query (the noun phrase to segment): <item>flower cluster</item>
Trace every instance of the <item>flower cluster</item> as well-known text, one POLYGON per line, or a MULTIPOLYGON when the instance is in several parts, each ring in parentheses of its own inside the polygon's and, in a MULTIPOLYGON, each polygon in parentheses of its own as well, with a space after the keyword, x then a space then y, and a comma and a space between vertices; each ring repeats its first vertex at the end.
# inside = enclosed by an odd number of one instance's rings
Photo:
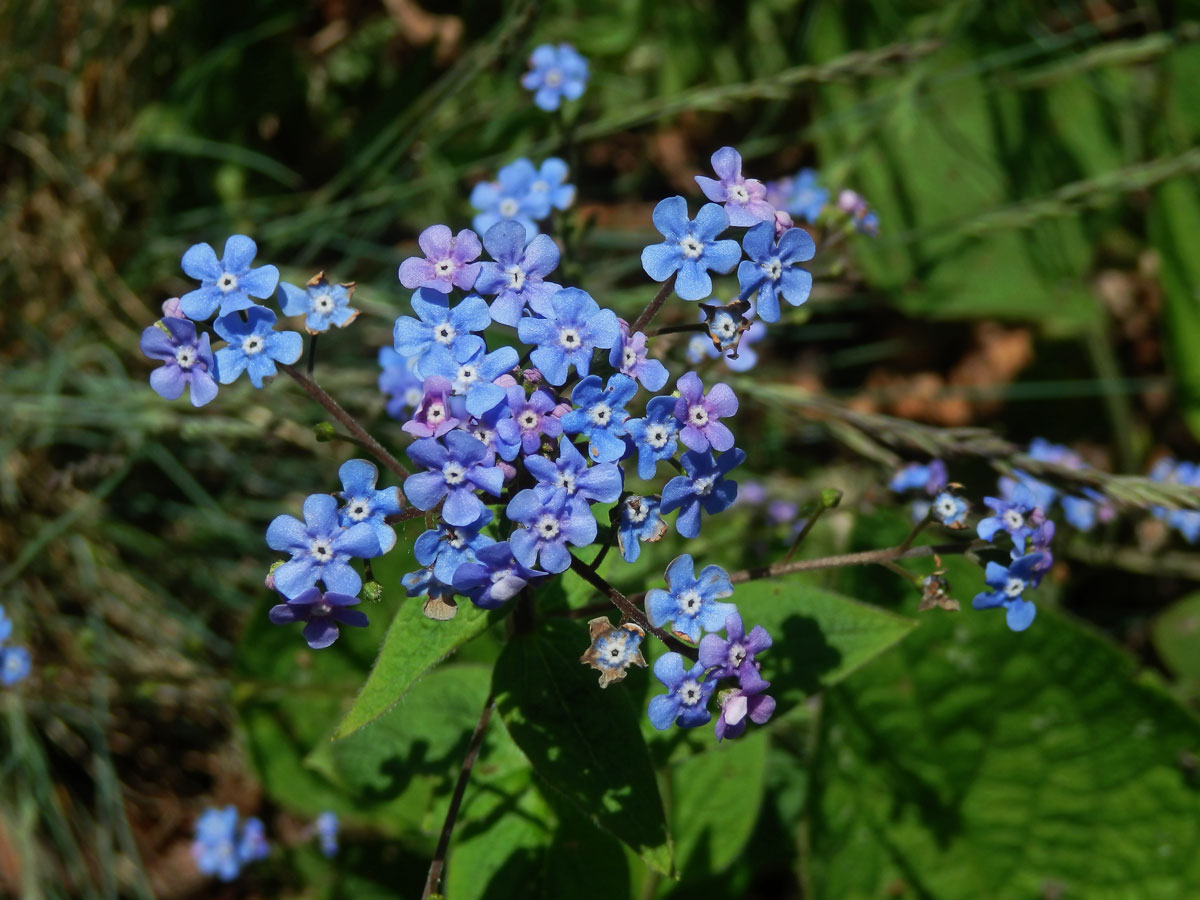
MULTIPOLYGON (((482 181, 475 185, 470 196, 470 203, 478 212, 472 221, 475 231, 486 236, 492 227, 500 222, 511 221, 523 225, 527 242, 540 232, 536 223, 548 218, 553 210, 565 211, 573 204, 575 187, 567 182, 568 166, 561 158, 552 157, 537 165, 523 157, 499 169, 496 181, 482 181)), ((511 240, 497 238, 502 244, 487 248, 499 265, 508 266, 498 255, 502 246, 513 247, 511 240)), ((537 268, 538 250, 534 256, 524 268, 537 268)))
MULTIPOLYGON (((1167 456, 1158 460, 1148 476, 1153 480, 1200 487, 1200 466, 1190 462, 1179 462, 1167 456)), ((1182 509, 1168 509, 1161 507, 1154 507, 1151 513, 1180 533, 1189 544, 1195 544, 1200 537, 1200 510, 1182 509)))
POLYGON ((710 722, 709 702, 721 679, 737 678, 737 687, 718 694, 719 714, 715 729, 718 740, 736 737, 745 731, 748 719, 762 725, 772 716, 776 701, 765 693, 770 683, 762 679, 757 654, 771 646, 771 638, 764 628, 756 625, 748 635, 735 605, 720 600, 733 594, 727 572, 715 565, 706 566, 697 576, 692 557, 684 553, 669 565, 666 572, 667 590, 653 589, 647 593, 646 608, 651 623, 658 627, 669 624, 676 635, 698 644, 698 660, 689 667, 680 653, 670 652, 659 658, 654 667, 655 676, 668 688, 668 693, 652 698, 648 711, 650 722, 661 731, 673 724, 691 728, 710 722))
POLYGON ((0 684, 7 686, 13 685, 23 680, 29 675, 31 668, 30 652, 25 647, 7 644, 13 633, 13 622, 7 615, 3 606, 0 606, 0 684))
POLYGON ((239 830, 239 816, 236 807, 229 805, 222 809, 209 808, 197 819, 191 853, 198 869, 202 874, 214 876, 225 882, 233 881, 246 864, 265 858, 270 853, 261 819, 251 817, 244 820, 239 830))

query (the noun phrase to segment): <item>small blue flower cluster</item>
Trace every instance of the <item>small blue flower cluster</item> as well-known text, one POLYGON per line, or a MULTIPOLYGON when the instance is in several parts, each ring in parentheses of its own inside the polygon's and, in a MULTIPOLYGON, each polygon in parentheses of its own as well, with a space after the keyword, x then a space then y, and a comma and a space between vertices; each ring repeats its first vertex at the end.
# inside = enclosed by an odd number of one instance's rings
MULTIPOLYGON (((575 187, 567 183, 568 165, 561 159, 552 156, 536 167, 529 159, 522 157, 500 169, 495 182, 485 181, 475 184, 470 197, 470 204, 479 211, 473 218, 475 232, 486 235, 495 224, 506 221, 518 222, 525 228, 525 242, 530 240, 540 232, 536 223, 549 217, 553 210, 566 211, 574 201, 575 187)), ((497 264, 505 269, 513 263, 502 260, 497 251, 513 253, 511 241, 506 241, 500 246, 487 248, 497 264)), ((531 264, 537 264, 539 258, 530 260, 531 264)))
MULTIPOLYGON (((1151 470, 1149 476, 1152 480, 1200 487, 1200 466, 1190 462, 1179 462, 1167 456, 1158 460, 1151 470)), ((1161 507, 1154 507, 1151 513, 1180 533, 1189 544, 1195 544, 1200 537, 1200 510, 1180 509, 1169 509, 1161 507)))
POLYGON ((335 857, 339 849, 338 838, 340 825, 337 814, 332 811, 324 811, 317 817, 314 827, 322 854, 328 858, 335 857))
POLYGON ((11 686, 25 679, 31 671, 31 661, 29 652, 24 646, 11 646, 7 644, 13 632, 13 622, 7 615, 3 606, 0 606, 0 685, 11 686))
POLYGON ((684 554, 674 560, 666 569, 667 590, 651 589, 646 596, 646 610, 652 624, 658 628, 669 623, 677 635, 699 645, 697 662, 688 668, 682 655, 673 651, 660 657, 654 668, 655 675, 669 691, 650 700, 648 714, 652 724, 661 731, 674 723, 684 727, 697 727, 711 720, 708 704, 720 679, 737 678, 738 686, 718 695, 720 714, 714 730, 718 740, 740 736, 746 729, 748 720, 764 725, 775 709, 775 700, 764 692, 770 683, 762 679, 756 654, 771 647, 771 637, 762 626, 756 626, 747 634, 735 604, 720 601, 734 592, 726 571, 715 565, 707 566, 696 575, 692 556, 684 554), (716 633, 724 629, 725 638, 716 633))
POLYGON ((253 817, 243 820, 239 834, 239 813, 233 805, 222 808, 209 808, 197 819, 191 853, 197 867, 201 874, 215 876, 225 882, 231 882, 238 876, 245 865, 264 858, 269 854, 269 845, 266 840, 264 825, 260 819, 253 817))
POLYGON ((279 282, 279 272, 273 264, 251 268, 258 249, 254 241, 242 234, 229 237, 220 260, 209 243, 192 245, 182 257, 182 269, 190 277, 202 282, 199 288, 163 303, 163 319, 143 330, 139 345, 146 356, 164 363, 149 376, 152 388, 166 399, 177 399, 187 388, 193 406, 202 406, 216 397, 219 384, 231 384, 245 371, 254 387, 261 390, 264 378, 277 374, 276 363, 293 364, 302 354, 302 338, 298 332, 275 330, 277 316, 251 298, 266 299, 277 293, 282 313, 287 316, 304 315, 306 330, 313 335, 348 324, 359 314, 349 306, 354 284, 331 285, 320 272, 302 288, 279 282), (195 324, 208 319, 218 312, 212 328, 225 345, 213 352, 208 332, 198 332, 195 324))
POLYGON ((547 113, 557 110, 562 100, 575 100, 582 96, 589 76, 588 61, 569 44, 561 43, 556 46, 547 43, 536 47, 529 58, 530 70, 522 76, 521 83, 524 88, 534 92, 534 103, 547 113))

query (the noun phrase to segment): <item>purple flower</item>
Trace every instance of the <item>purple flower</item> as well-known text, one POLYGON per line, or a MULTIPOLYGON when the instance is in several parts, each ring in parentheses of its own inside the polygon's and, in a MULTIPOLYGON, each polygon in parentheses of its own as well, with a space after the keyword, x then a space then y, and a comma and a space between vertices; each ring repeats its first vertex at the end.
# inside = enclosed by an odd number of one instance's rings
POLYGON ((310 587, 294 598, 272 607, 269 613, 270 620, 277 625, 306 622, 302 635, 312 649, 323 649, 334 643, 339 635, 338 624, 365 628, 369 623, 367 616, 361 611, 346 608, 360 603, 358 597, 330 591, 323 593, 316 587, 310 587))
POLYGON ((777 322, 780 317, 779 294, 791 305, 799 306, 808 299, 812 285, 812 275, 796 264, 814 258, 815 245, 810 235, 802 228, 791 228, 775 241, 773 223, 762 223, 748 230, 743 240, 743 245, 749 258, 738 265, 738 274, 741 297, 746 297, 757 290, 757 307, 759 315, 764 322, 777 322))
POLYGON ((557 404, 551 394, 539 389, 535 390, 527 397, 523 388, 519 384, 508 387, 506 393, 508 406, 511 412, 511 418, 501 419, 496 425, 502 439, 509 443, 520 442, 522 452, 528 455, 540 450, 542 435, 553 439, 562 434, 561 420, 552 414, 557 404))
POLYGON ((671 479, 663 489, 661 511, 664 515, 678 508, 676 525, 679 535, 689 538, 698 537, 700 530, 701 510, 712 515, 727 509, 737 497, 737 483, 724 477, 745 460, 747 454, 735 447, 715 460, 711 452, 698 453, 690 450, 682 455, 681 462, 686 474, 671 479))
POLYGON ((589 504, 594 502, 609 503, 618 499, 622 489, 622 475, 620 469, 612 463, 600 463, 591 467, 567 437, 562 437, 559 443, 559 453, 557 461, 553 462, 543 456, 530 456, 525 459, 525 468, 539 481, 534 489, 543 499, 549 499, 555 491, 561 490, 566 493, 568 502, 583 506, 581 511, 586 511, 589 504))
POLYGON ((532 184, 539 179, 539 172, 528 159, 522 157, 499 170, 497 182, 481 182, 475 185, 470 196, 470 204, 480 211, 473 219, 473 226, 476 232, 484 234, 496 224, 505 220, 513 220, 525 227, 527 240, 531 240, 539 232, 534 220, 544 219, 550 212, 550 192, 532 190, 532 184))
POLYGON ((715 632, 726 626, 727 620, 737 612, 735 604, 718 602, 720 598, 731 596, 733 589, 726 571, 717 565, 706 566, 696 577, 692 557, 688 554, 682 554, 670 563, 666 571, 668 590, 652 589, 647 592, 645 606, 650 622, 658 628, 671 621, 674 633, 693 642, 699 641, 702 631, 715 632))
POLYGON ((773 645, 771 637, 762 626, 755 626, 747 636, 740 614, 735 610, 724 620, 726 639, 714 633, 706 634, 701 640, 699 646, 699 661, 711 670, 710 677, 717 678, 738 677, 744 688, 758 683, 759 678, 755 655, 773 645))
POLYGON ((606 616, 601 616, 588 621, 589 632, 592 642, 587 651, 581 656, 580 661, 601 672, 599 683, 603 689, 610 684, 623 679, 630 665, 647 666, 640 650, 644 637, 644 631, 635 623, 625 622, 618 627, 613 626, 606 616))
POLYGON ((410 475, 404 482, 404 492, 418 509, 429 510, 445 497, 442 516, 449 525, 467 526, 478 519, 485 506, 473 491, 480 489, 498 497, 503 487, 503 473, 488 462, 489 452, 481 442, 463 431, 452 431, 445 435, 445 447, 434 438, 424 438, 413 443, 408 449, 409 458, 428 470, 410 475))
POLYGON ((659 461, 673 457, 678 447, 678 423, 675 417, 676 399, 670 396, 652 397, 647 405, 645 418, 630 418, 626 423, 626 427, 638 450, 638 476, 646 481, 655 477, 659 461))
POLYGON ((491 317, 498 323, 516 327, 523 316, 526 306, 536 309, 548 303, 561 286, 543 279, 556 268, 560 259, 560 252, 554 241, 547 235, 537 235, 526 247, 526 233, 524 227, 514 221, 503 221, 491 227, 484 236, 484 246, 496 262, 483 262, 475 288, 482 295, 496 295, 491 305, 491 317))
POLYGON ((642 331, 630 335, 628 323, 618 319, 620 331, 618 339, 611 349, 609 359, 610 364, 622 374, 639 381, 646 389, 652 392, 660 390, 666 383, 669 377, 668 369, 658 360, 647 358, 647 337, 642 331))
POLYGON ((237 312, 219 317, 213 325, 215 332, 229 344, 215 352, 221 384, 233 383, 245 370, 254 388, 262 389, 264 377, 273 376, 277 373, 275 363, 293 364, 298 360, 303 350, 303 341, 298 332, 275 332, 273 328, 277 318, 273 312, 263 307, 253 307, 246 311, 245 322, 237 312))
POLYGON ((382 370, 378 377, 378 388, 387 397, 386 412, 393 419, 404 421, 409 410, 415 411, 420 405, 424 396, 422 378, 415 373, 416 358, 405 358, 396 353, 393 347, 388 346, 379 348, 378 362, 382 370))
POLYGON ((303 506, 304 523, 289 515, 280 515, 271 522, 266 533, 267 544, 274 550, 289 552, 292 558, 273 572, 276 589, 287 598, 294 599, 321 580, 327 591, 353 596, 357 595, 362 586, 361 578, 348 562, 351 557, 369 558, 379 556, 382 551, 373 526, 365 521, 347 529, 339 523, 337 500, 330 494, 315 494, 307 497, 303 506))
POLYGON ((496 609, 518 593, 531 581, 548 574, 523 565, 514 558, 509 542, 498 542, 482 548, 477 552, 478 562, 466 562, 456 570, 453 581, 455 590, 465 595, 477 606, 484 609, 496 609))
MULTIPOLYGON (((1042 553, 1042 559, 1034 565, 1032 581, 1034 586, 1040 583, 1042 578, 1051 568, 1053 564, 1053 556, 1050 550, 1050 546, 1055 534, 1055 524, 1052 520, 1046 519, 1032 532, 1030 543, 1031 550, 1042 553)), ((1011 552, 1014 560, 1022 555, 1024 548, 1019 549, 1015 548, 1011 552)))
POLYGON ((217 365, 210 347, 208 333, 203 333, 197 338, 195 323, 187 319, 168 317, 161 320, 161 325, 151 326, 143 330, 140 342, 141 351, 148 357, 163 360, 165 364, 150 374, 150 386, 168 401, 178 398, 186 388, 190 388, 190 398, 193 405, 199 408, 217 396, 218 388, 214 375, 218 374, 217 365))
POLYGON ((985 581, 994 590, 980 593, 974 598, 972 605, 976 609, 985 609, 1003 606, 1006 610, 1006 621, 1010 630, 1019 632, 1027 629, 1035 618, 1036 609, 1033 603, 1024 599, 1022 595, 1034 580, 1043 561, 1043 553, 1035 552, 1020 557, 1007 567, 995 562, 988 562, 985 573, 985 581))
POLYGON ((734 446, 734 438, 730 430, 719 419, 737 414, 738 402, 733 390, 723 383, 714 384, 706 396, 700 378, 693 372, 687 372, 678 380, 677 385, 681 395, 674 405, 674 415, 682 427, 679 438, 689 449, 699 452, 710 448, 723 453, 734 446))
POLYGON ((619 328, 616 315, 611 310, 603 309, 585 292, 576 288, 564 288, 555 294, 543 312, 544 318, 523 318, 518 325, 518 336, 523 343, 537 345, 530 358, 550 384, 563 385, 572 365, 582 378, 588 375, 592 352, 596 348, 609 349, 619 338, 619 328))
POLYGON ((629 416, 624 407, 637 391, 637 383, 630 378, 619 373, 611 376, 607 385, 602 390, 600 377, 592 375, 584 378, 574 387, 571 398, 576 407, 561 418, 565 434, 584 434, 589 440, 588 455, 596 462, 615 462, 626 453, 626 444, 620 437, 627 433, 625 423, 629 416))
POLYGON ((486 354, 486 347, 481 347, 469 353, 459 350, 452 355, 444 354, 431 355, 425 365, 427 375, 450 378, 454 395, 465 396, 466 410, 473 416, 479 417, 505 401, 505 388, 494 383, 501 375, 515 368, 518 362, 518 352, 512 347, 505 346, 486 354))
POLYGON ((386 522, 386 517, 401 512, 402 506, 398 488, 394 486, 380 490, 375 490, 379 472, 375 465, 365 460, 355 459, 343 463, 338 473, 343 489, 339 496, 344 501, 339 520, 344 527, 350 528, 361 522, 369 523, 376 534, 382 553, 390 551, 396 542, 395 530, 386 522))
POLYGON ((575 546, 587 546, 594 541, 597 531, 596 521, 587 505, 570 503, 566 491, 556 491, 548 497, 528 488, 517 494, 507 506, 506 513, 510 520, 523 526, 512 533, 509 540, 514 557, 527 568, 535 568, 540 558, 541 567, 551 574, 561 572, 570 567, 571 555, 566 546, 567 541, 575 546))
POLYGON ((478 518, 468 525, 455 527, 440 521, 435 529, 426 531, 416 538, 413 548, 414 557, 422 566, 431 567, 435 578, 446 584, 452 584, 458 567, 469 562, 475 562, 479 551, 495 543, 494 539, 481 533, 482 529, 494 519, 493 513, 484 506, 478 518))
POLYGON ((771 697, 760 692, 769 687, 769 682, 760 681, 754 690, 743 687, 722 693, 719 699, 721 711, 715 726, 715 733, 718 741, 728 738, 733 739, 744 733, 748 719, 758 724, 765 724, 774 712, 776 701, 771 697))
POLYGON ((265 827, 262 821, 256 817, 252 817, 245 820, 239 841, 237 851, 240 860, 244 863, 265 859, 269 854, 269 846, 265 834, 265 827))
POLYGON ((731 147, 722 147, 711 156, 712 167, 720 181, 703 176, 695 176, 695 180, 707 198, 717 203, 723 203, 730 225, 738 227, 753 226, 760 222, 773 220, 775 210, 766 200, 766 187, 758 180, 744 178, 741 171, 742 159, 738 151, 731 147))
POLYGON ((451 431, 460 424, 460 420, 453 415, 449 403, 451 384, 448 379, 438 376, 432 376, 424 380, 423 395, 412 418, 401 426, 404 431, 417 437, 426 438, 440 437, 451 431))
POLYGON ((702 300, 712 294, 712 282, 708 272, 729 273, 741 258, 741 248, 736 240, 717 240, 717 236, 729 226, 729 218, 725 211, 715 204, 707 204, 700 209, 695 220, 689 220, 686 199, 676 196, 659 201, 651 215, 656 228, 667 239, 662 243, 645 247, 642 253, 643 270, 655 281, 663 282, 678 272, 675 288, 677 295, 683 300, 702 300))
POLYGON ((556 46, 549 44, 538 45, 529 58, 530 70, 521 77, 521 84, 525 89, 535 92, 535 104, 541 109, 548 112, 557 110, 562 99, 577 100, 582 94, 589 76, 587 60, 569 44, 561 43, 556 46))
POLYGON ((447 297, 423 287, 412 296, 411 305, 419 320, 405 316, 397 317, 394 327, 395 350, 402 356, 417 358, 416 370, 423 378, 434 374, 485 347, 484 339, 471 332, 482 332, 492 323, 486 301, 475 295, 469 296, 452 309, 447 306, 447 297))
POLYGON ((659 500, 653 497, 629 496, 621 503, 617 529, 618 548, 626 562, 634 563, 640 554, 640 543, 644 541, 654 543, 661 539, 667 527, 659 512, 659 500))
POLYGON ((690 670, 684 668, 684 658, 678 653, 670 652, 660 657, 654 666, 654 674, 669 690, 668 694, 655 696, 650 702, 648 710, 649 719, 657 730, 666 730, 673 722, 683 727, 698 727, 712 719, 706 706, 715 686, 715 681, 702 681, 705 666, 697 662, 690 670))
POLYGON ((472 417, 466 428, 467 432, 481 442, 491 453, 499 456, 502 461, 495 463, 503 471, 505 480, 515 477, 516 469, 507 463, 516 458, 521 448, 520 439, 510 440, 504 434, 511 434, 511 429, 507 428, 501 429, 502 423, 512 423, 512 416, 507 404, 502 402, 478 417, 472 417))
POLYGON ((256 305, 250 298, 268 299, 275 291, 279 276, 277 268, 271 265, 251 269, 250 265, 257 252, 255 241, 243 235, 233 235, 226 242, 223 256, 219 261, 212 247, 206 243, 199 243, 189 248, 182 257, 181 266, 188 276, 201 282, 201 287, 180 297, 180 309, 188 318, 198 321, 208 319, 219 307, 221 315, 246 309, 256 305))
POLYGON ((359 311, 349 306, 355 287, 354 283, 330 284, 322 272, 310 280, 303 289, 288 283, 279 283, 277 295, 283 314, 287 316, 306 315, 305 328, 311 334, 325 333, 332 326, 345 327, 359 315, 359 311))
POLYGON ((398 272, 400 282, 408 289, 427 288, 447 295, 454 287, 467 291, 472 289, 480 272, 481 264, 473 261, 479 257, 482 248, 478 236, 471 230, 463 229, 454 237, 449 227, 440 224, 427 227, 419 236, 418 243, 426 258, 410 257, 403 261, 398 272))
POLYGON ((977 533, 982 540, 993 542, 998 531, 1005 531, 1011 536, 1014 546, 1023 551, 1025 547, 1026 539, 1044 519, 1044 513, 1036 505, 1035 499, 1031 491, 1023 485, 1017 484, 1006 498, 984 497, 984 503, 993 511, 993 515, 984 518, 977 524, 977 533))

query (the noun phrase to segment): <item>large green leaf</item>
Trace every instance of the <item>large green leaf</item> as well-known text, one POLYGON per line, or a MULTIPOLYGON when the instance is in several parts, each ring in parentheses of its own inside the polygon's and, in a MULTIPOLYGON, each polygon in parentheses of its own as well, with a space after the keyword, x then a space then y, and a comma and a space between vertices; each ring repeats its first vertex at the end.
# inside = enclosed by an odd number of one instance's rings
POLYGON ((1062 896, 1104 900, 1188 898, 1200 895, 1200 791, 1188 761, 1200 747, 1200 725, 1158 687, 1134 680, 1133 662, 1109 643, 1045 607, 1030 630, 1019 635, 1006 630, 1001 616, 982 613, 932 617, 913 637, 827 694, 817 752, 812 765, 808 864, 813 900, 901 897, 947 900, 1062 896))
POLYGON ((638 714, 620 686, 605 690, 598 687, 594 671, 579 662, 579 656, 590 644, 586 627, 578 623, 552 620, 537 632, 516 637, 508 644, 497 663, 493 682, 500 714, 514 740, 546 782, 572 800, 599 825, 635 850, 651 867, 670 875, 672 859, 663 809, 650 758, 639 729, 638 714))
POLYGON ((377 719, 395 705, 421 676, 460 646, 482 633, 490 624, 503 616, 507 610, 484 611, 466 602, 460 604, 457 616, 449 621, 435 621, 424 616, 420 599, 410 599, 402 604, 392 621, 375 664, 354 703, 334 734, 335 739, 343 738, 377 719))
POLYGON ((1194 592, 1178 600, 1156 617, 1152 627, 1152 636, 1155 649, 1172 672, 1181 678, 1193 681, 1200 681, 1200 592, 1194 592))

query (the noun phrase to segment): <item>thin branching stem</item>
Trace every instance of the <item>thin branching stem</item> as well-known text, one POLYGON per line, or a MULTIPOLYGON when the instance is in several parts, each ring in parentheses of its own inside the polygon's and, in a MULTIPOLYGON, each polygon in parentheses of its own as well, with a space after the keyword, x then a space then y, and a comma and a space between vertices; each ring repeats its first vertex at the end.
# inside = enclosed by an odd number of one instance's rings
POLYGON ((611 584, 580 559, 572 556, 571 569, 609 599, 621 612, 624 618, 634 622, 645 631, 652 634, 673 650, 694 660, 698 657, 696 649, 685 644, 661 629, 652 625, 642 611, 611 584))
POLYGON ((636 333, 644 330, 657 314, 672 292, 676 283, 677 273, 673 273, 662 285, 657 293, 630 327, 630 333, 636 333))

